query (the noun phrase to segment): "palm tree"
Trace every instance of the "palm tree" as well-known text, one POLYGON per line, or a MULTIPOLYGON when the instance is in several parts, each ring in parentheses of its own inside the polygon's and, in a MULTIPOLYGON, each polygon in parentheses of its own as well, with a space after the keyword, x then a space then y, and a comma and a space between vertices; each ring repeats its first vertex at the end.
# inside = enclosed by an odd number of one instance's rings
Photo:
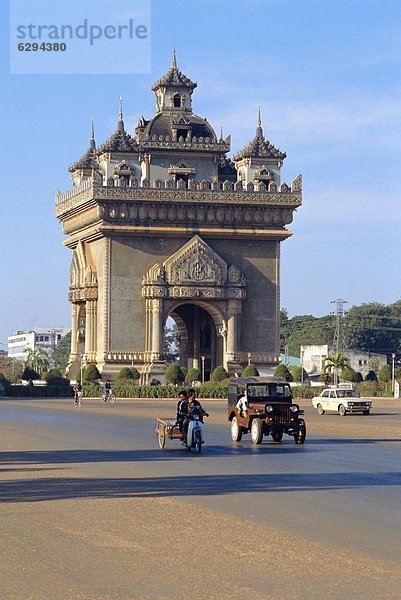
POLYGON ((33 369, 41 375, 48 369, 49 365, 48 356, 38 347, 33 348, 35 349, 29 348, 26 349, 26 356, 25 365, 33 369))
POLYGON ((339 370, 341 370, 346 367, 350 367, 350 363, 348 358, 343 355, 339 352, 336 352, 333 356, 328 356, 326 360, 325 371, 331 374, 333 371, 334 375, 334 385, 338 385, 339 374, 339 370))

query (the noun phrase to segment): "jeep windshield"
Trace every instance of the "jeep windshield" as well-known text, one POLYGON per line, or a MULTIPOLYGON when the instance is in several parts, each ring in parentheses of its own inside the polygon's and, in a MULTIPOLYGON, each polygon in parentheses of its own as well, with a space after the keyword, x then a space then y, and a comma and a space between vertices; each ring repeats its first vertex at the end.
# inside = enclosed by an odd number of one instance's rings
POLYGON ((255 384, 248 384, 247 388, 248 392, 248 401, 265 401, 278 400, 291 401, 291 387, 287 384, 273 383, 259 385, 255 384))

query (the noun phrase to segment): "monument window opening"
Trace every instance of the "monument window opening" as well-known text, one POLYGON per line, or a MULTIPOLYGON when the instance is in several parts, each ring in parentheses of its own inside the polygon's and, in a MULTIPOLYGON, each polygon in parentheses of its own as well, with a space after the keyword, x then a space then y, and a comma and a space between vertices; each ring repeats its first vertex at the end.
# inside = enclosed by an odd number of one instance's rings
POLYGON ((175 179, 178 184, 179 181, 183 181, 184 182, 186 187, 188 186, 189 175, 180 175, 175 177, 177 178, 175 179))
POLYGON ((180 137, 186 139, 188 131, 189 130, 183 129, 177 129, 177 139, 178 141, 180 137))
POLYGON ((175 94, 173 98, 173 106, 177 108, 180 108, 181 106, 181 96, 179 94, 175 94))

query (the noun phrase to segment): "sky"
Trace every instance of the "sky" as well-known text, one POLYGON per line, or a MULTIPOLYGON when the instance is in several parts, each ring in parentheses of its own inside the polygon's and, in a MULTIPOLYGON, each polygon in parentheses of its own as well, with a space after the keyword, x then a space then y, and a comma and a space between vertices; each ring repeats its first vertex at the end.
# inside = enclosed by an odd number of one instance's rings
MULTIPOLYGON (((4 0, 0 6, 0 105, 1 175, 0 251, 2 292, 0 296, 0 344, 5 344, 10 333, 41 325, 60 326, 70 324, 70 310, 67 299, 68 276, 72 252, 63 246, 64 236, 54 214, 54 190, 67 190, 71 185, 67 168, 88 148, 92 115, 95 121, 96 143, 101 144, 117 127, 119 95, 123 98, 125 124, 131 134, 140 115, 150 118, 154 113, 154 97, 149 86, 169 69, 174 37, 179 68, 199 85, 193 95, 193 111, 232 136, 231 156, 254 136, 259 104, 266 138, 287 154, 281 176, 288 184, 301 172, 303 176, 303 202, 289 228, 294 235, 282 244, 281 303, 291 316, 301 314, 326 315, 334 309, 331 301, 341 297, 351 306, 375 301, 390 305, 401 297, 400 255, 401 217, 400 203, 401 121, 401 3, 397 0, 214 0, 152 0, 151 14, 151 73, 136 75, 13 75, 9 74, 8 7, 4 0)), ((129 53, 120 58, 129 62, 129 53)))

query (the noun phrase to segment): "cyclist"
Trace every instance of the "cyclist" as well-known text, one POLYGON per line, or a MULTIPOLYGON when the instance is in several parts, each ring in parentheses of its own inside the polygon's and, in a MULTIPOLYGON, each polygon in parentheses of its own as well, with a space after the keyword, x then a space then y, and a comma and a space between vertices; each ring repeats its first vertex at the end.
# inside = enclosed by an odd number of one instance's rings
POLYGON ((109 398, 111 390, 111 383, 109 379, 104 383, 104 389, 102 398, 103 402, 107 402, 107 401, 109 398))

